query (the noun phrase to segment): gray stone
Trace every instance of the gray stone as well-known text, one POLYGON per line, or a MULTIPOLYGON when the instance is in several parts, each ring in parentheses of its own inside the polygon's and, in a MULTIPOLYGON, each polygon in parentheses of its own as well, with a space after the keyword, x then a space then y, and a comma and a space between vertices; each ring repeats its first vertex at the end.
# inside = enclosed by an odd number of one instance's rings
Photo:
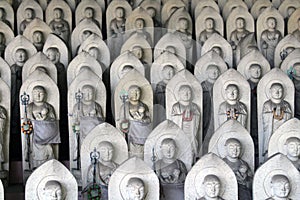
POLYGON ((272 6, 272 4, 270 0, 256 0, 252 6, 250 11, 254 19, 256 20, 263 11, 267 8, 272 6))
POLYGON ((288 20, 287 27, 288 33, 290 34, 292 33, 300 42, 300 29, 299 31, 300 27, 299 23, 300 15, 300 8, 299 8, 295 10, 289 18, 288 20))
POLYGON ((77 5, 75 13, 75 22, 76 26, 82 21, 86 20, 95 24, 95 25, 101 29, 102 27, 102 20, 103 10, 99 4, 94 0, 86 0, 82 1, 77 5))
POLYGON ((299 62, 300 62, 299 54, 300 52, 300 48, 297 48, 293 50, 286 58, 286 59, 283 60, 280 66, 280 69, 289 76, 291 76, 292 69, 294 65, 295 64, 299 62))
POLYGON ((296 0, 284 0, 286 1, 282 1, 282 2, 278 8, 278 10, 280 13, 284 18, 284 19, 288 19, 296 9, 300 7, 300 2, 296 0))
POLYGON ((10 89, 11 87, 11 71, 10 67, 6 61, 2 58, 0 58, 0 76, 2 80, 6 83, 6 86, 7 84, 10 89))
POLYGON ((240 6, 246 8, 244 9, 248 10, 248 8, 245 2, 241 0, 228 0, 224 6, 222 10, 222 15, 225 21, 227 21, 227 19, 230 14, 235 8, 240 6))
POLYGON ((161 22, 163 27, 167 27, 166 26, 171 15, 178 9, 182 7, 184 7, 187 5, 181 0, 171 0, 173 1, 168 1, 165 3, 163 5, 161 12, 161 22))
POLYGON ((217 3, 213 0, 196 0, 198 1, 196 5, 196 3, 195 0, 193 0, 192 3, 191 8, 192 6, 191 10, 194 11, 194 18, 197 19, 200 14, 201 14, 203 10, 204 12, 204 9, 208 8, 212 8, 219 13, 220 13, 220 9, 217 3), (192 4, 194 3, 195 5, 192 4))
MULTIPOLYGON (((1 11, 4 15, 2 19, 0 20, 9 26, 12 30, 14 30, 14 26, 15 18, 13 9, 11 5, 6 1, 0 1, 0 9, 1 11)), ((2 28, 1 30, 3 30, 2 28)))

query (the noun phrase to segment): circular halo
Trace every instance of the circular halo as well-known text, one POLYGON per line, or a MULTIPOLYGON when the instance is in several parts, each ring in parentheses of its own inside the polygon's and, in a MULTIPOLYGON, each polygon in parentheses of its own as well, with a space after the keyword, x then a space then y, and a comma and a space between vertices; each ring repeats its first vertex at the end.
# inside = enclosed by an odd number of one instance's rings
POLYGON ((226 81, 223 86, 222 91, 222 96, 225 101, 227 99, 225 91, 226 91, 227 86, 231 84, 236 85, 239 90, 238 100, 242 99, 241 98, 241 91, 239 87, 237 82, 232 80, 228 81, 226 81))
POLYGON ((224 177, 224 172, 220 171, 221 170, 215 167, 209 167, 201 169, 201 173, 198 173, 195 177, 193 185, 195 186, 195 190, 199 198, 204 196, 205 194, 204 187, 202 187, 202 186, 205 176, 209 175, 213 175, 217 176, 220 180, 221 183, 220 192, 219 196, 223 196, 223 195, 225 192, 226 183, 226 179, 224 177))
POLYGON ((43 199, 43 191, 46 183, 49 181, 54 180, 52 181, 57 181, 61 184, 62 194, 62 199, 65 199, 67 195, 66 187, 67 189, 67 187, 64 182, 60 181, 63 179, 59 176, 55 175, 50 175, 48 176, 47 176, 40 180, 40 181, 37 185, 36 192, 39 199, 43 199))
POLYGON ((244 154, 245 150, 245 141, 243 139, 243 135, 241 135, 234 131, 230 132, 229 132, 222 134, 219 138, 217 142, 217 147, 218 155, 222 158, 226 157, 227 153, 224 153, 228 151, 227 150, 225 144, 228 139, 237 139, 241 144, 241 151, 239 157, 242 158, 244 154))
POLYGON ((270 91, 272 84, 277 83, 281 84, 283 88, 283 94, 282 99, 284 99, 285 98, 287 94, 287 90, 286 86, 283 82, 282 80, 275 79, 270 81, 266 84, 265 91, 265 92, 267 99, 271 99, 272 98, 270 92, 270 91))
POLYGON ((294 191, 296 191, 297 187, 296 183, 293 179, 287 172, 286 170, 280 169, 275 169, 266 174, 264 181, 263 179, 263 185, 265 193, 269 198, 272 194, 271 193, 271 180, 274 175, 283 175, 287 177, 290 183, 291 191, 290 189, 290 194, 294 191))
POLYGON ((147 180, 146 179, 146 183, 144 179, 147 175, 143 174, 145 175, 133 173, 129 173, 124 176, 123 177, 120 181, 119 188, 120 194, 123 199, 129 199, 125 189, 127 186, 128 180, 131 178, 140 178, 144 183, 144 188, 145 194, 144 199, 147 199, 149 188, 148 189, 148 184, 149 184, 147 180))

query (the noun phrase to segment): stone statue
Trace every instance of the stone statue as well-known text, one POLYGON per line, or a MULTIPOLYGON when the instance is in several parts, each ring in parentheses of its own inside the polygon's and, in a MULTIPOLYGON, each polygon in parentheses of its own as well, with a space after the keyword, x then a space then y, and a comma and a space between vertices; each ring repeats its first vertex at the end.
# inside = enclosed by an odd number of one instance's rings
POLYGON ((235 50, 238 45, 238 44, 246 35, 250 33, 246 28, 246 22, 244 18, 240 17, 238 17, 235 22, 236 24, 236 28, 231 34, 229 39, 233 49, 235 50))
POLYGON ((267 59, 272 67, 273 65, 274 67, 274 55, 276 46, 282 38, 282 35, 280 31, 276 29, 277 23, 276 18, 272 17, 268 17, 270 18, 267 18, 267 25, 268 29, 264 30, 261 35, 261 37, 260 46, 263 54, 267 59))
POLYGON ((33 45, 36 47, 37 51, 41 51, 43 50, 44 42, 44 37, 42 32, 40 31, 34 31, 32 37, 33 45))
POLYGON ((154 99, 154 104, 159 104, 163 106, 164 108, 166 107, 165 96, 165 92, 167 83, 172 79, 175 74, 175 70, 173 66, 171 65, 165 65, 162 70, 163 77, 164 79, 157 83, 155 90, 154 99))
POLYGON ((286 200, 292 200, 289 198, 290 188, 290 182, 288 178, 284 175, 280 174, 276 174, 272 176, 270 184, 271 189, 270 194, 271 192, 271 197, 270 197, 265 200, 275 200, 279 199, 286 200))
POLYGON ((223 124, 226 120, 232 119, 236 120, 242 124, 246 129, 247 127, 247 120, 248 114, 246 105, 242 102, 239 101, 239 89, 237 85, 233 84, 228 84, 225 89, 224 93, 224 97, 225 101, 224 102, 220 104, 218 114, 218 120, 219 126, 223 124))
POLYGON ((145 185, 142 179, 135 177, 133 177, 129 179, 126 186, 126 191, 127 197, 123 198, 123 200, 145 200, 145 199, 147 192, 145 186, 145 185))
POLYGON ((234 138, 231 138, 226 141, 225 145, 227 148, 227 154, 225 158, 222 159, 229 165, 229 167, 232 169, 236 176, 238 184, 238 189, 239 199, 247 200, 251 200, 252 199, 252 195, 251 191, 252 187, 252 179, 253 175, 249 166, 245 161, 240 158, 241 153, 243 148, 239 140, 238 140, 234 138))
POLYGON ((202 184, 205 189, 205 194, 203 197, 196 199, 199 200, 208 200, 212 199, 219 200, 224 200, 223 198, 219 196, 220 194, 221 186, 221 182, 219 178, 215 175, 211 174, 205 176, 202 184))
MULTIPOLYGON (((93 128, 104 121, 104 117, 103 115, 102 108, 95 100, 95 90, 93 86, 89 85, 85 85, 82 87, 82 91, 78 91, 75 95, 77 102, 74 106, 73 109, 73 125, 72 125, 75 131, 80 131, 79 141, 82 141, 93 128)), ((75 139, 73 159, 74 161, 78 159, 79 148, 78 145, 78 138, 77 140, 75 139)))
POLYGON ((268 146, 270 138, 276 129, 283 124, 283 123, 292 118, 292 112, 290 104, 286 101, 284 99, 284 89, 282 84, 277 82, 276 82, 271 85, 271 86, 269 90, 270 95, 270 99, 266 101, 263 105, 262 114, 263 125, 262 142, 262 157, 263 155, 266 159, 267 158, 268 150, 268 146))
POLYGON ((215 28, 215 23, 213 18, 209 18, 205 19, 205 30, 204 30, 200 33, 199 40, 201 45, 203 45, 206 40, 214 33, 220 34, 215 28))
POLYGON ((10 27, 11 27, 12 29, 11 24, 6 18, 6 13, 5 9, 1 8, 0 9, 0 21, 4 22, 6 24, 10 27))
POLYGON ((297 22, 298 24, 298 25, 297 29, 292 32, 293 36, 296 38, 297 38, 298 41, 300 41, 300 17, 297 22))
POLYGON ((63 196, 62 187, 62 186, 58 181, 54 180, 50 180, 48 181, 47 181, 43 189, 42 198, 44 200, 64 200, 63 196))
MULTIPOLYGON (((56 114, 53 106, 46 102, 47 93, 44 87, 38 85, 33 88, 32 93, 33 102, 29 103, 27 107, 27 115, 28 119, 32 121, 33 125, 33 132, 34 130, 32 141, 32 148, 29 156, 33 158, 32 159, 33 169, 36 168, 46 161, 50 159, 54 158, 54 154, 52 144, 60 143, 60 136, 57 121, 56 114)), ((31 162, 31 158, 25 157, 25 160, 31 162)), ((26 148, 30 148, 27 145, 26 148)), ((25 149, 25 153, 26 151, 29 149, 25 149)))
POLYGON ((193 102, 192 103, 193 97, 193 93, 192 88, 188 85, 182 85, 179 89, 179 98, 177 102, 173 105, 172 104, 171 116, 171 120, 175 122, 179 127, 183 129, 184 132, 189 134, 191 138, 192 143, 192 147, 195 155, 196 157, 198 154, 198 131, 200 124, 200 120, 201 112, 198 106, 198 105, 193 102))
POLYGON ((154 165, 155 167, 155 171, 160 180, 161 190, 160 194, 162 199, 168 199, 179 200, 184 198, 184 184, 185 178, 187 174, 187 170, 185 164, 180 160, 176 158, 176 149, 177 149, 175 140, 171 138, 167 138, 162 140, 160 148, 162 152, 162 159, 158 160, 154 165))
POLYGON ((187 49, 188 49, 192 48, 193 44, 192 35, 189 31, 189 26, 191 26, 188 19, 184 17, 180 18, 179 17, 178 24, 176 26, 176 32, 175 30, 174 34, 179 37, 184 44, 186 48, 187 49))
POLYGON ((103 141, 98 144, 97 148, 98 152, 91 152, 91 154, 99 153, 97 154, 99 155, 91 155, 91 157, 94 156, 97 160, 95 168, 96 171, 94 171, 94 163, 91 164, 88 169, 87 179, 88 185, 93 184, 94 180, 97 184, 100 184, 101 190, 101 199, 108 199, 108 186, 110 178, 112 174, 118 166, 118 164, 113 161, 114 152, 114 148, 112 144, 107 141, 103 141))
POLYGON ((137 18, 134 23, 134 27, 135 29, 130 35, 130 36, 136 33, 136 34, 141 36, 141 37, 145 38, 150 45, 152 45, 153 41, 152 43, 152 38, 150 33, 146 31, 145 22, 143 18, 137 18))
POLYGON ((300 170, 300 139, 296 137, 291 137, 286 140, 285 145, 287 153, 287 157, 294 165, 298 170, 299 172, 300 170))
POLYGON ((64 18, 64 13, 62 9, 58 7, 53 10, 54 18, 49 24, 50 28, 53 30, 54 34, 55 34, 60 37, 63 41, 67 43, 69 39, 70 35, 70 28, 69 24, 64 18))
POLYGON ((94 18, 94 9, 91 7, 86 7, 84 11, 84 17, 81 21, 85 19, 86 19, 93 22, 94 23, 99 27, 101 27, 99 22, 94 18))
POLYGON ((121 36, 125 33, 125 20, 126 22, 125 15, 125 11, 123 7, 117 7, 115 10, 114 15, 115 13, 115 17, 110 23, 110 36, 115 38, 121 36))
POLYGON ((34 9, 30 8, 26 8, 24 12, 24 19, 20 24, 19 31, 21 35, 22 35, 24 31, 27 26, 35 17, 35 13, 34 9))
POLYGON ((128 90, 128 100, 121 106, 120 111, 119 117, 120 123, 120 129, 123 133, 127 133, 128 135, 129 149, 132 155, 136 154, 142 157, 143 155, 143 146, 145 142, 147 137, 150 133, 152 131, 152 127, 150 115, 148 106, 140 100, 142 93, 142 91, 140 87, 136 85, 131 85, 128 90))
POLYGON ((299 119, 300 119, 300 63, 295 63, 293 66, 292 79, 294 84, 295 90, 295 117, 299 119))

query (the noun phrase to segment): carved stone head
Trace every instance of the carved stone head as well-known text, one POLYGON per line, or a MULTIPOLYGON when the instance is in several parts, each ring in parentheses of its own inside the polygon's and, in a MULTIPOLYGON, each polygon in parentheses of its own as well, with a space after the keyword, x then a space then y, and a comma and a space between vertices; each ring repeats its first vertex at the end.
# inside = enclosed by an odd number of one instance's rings
POLYGON ((61 184, 57 181, 53 180, 49 180, 51 181, 46 182, 45 186, 43 190, 43 199, 46 200, 63 200, 62 188, 61 184))
POLYGON ((300 63, 295 63, 293 66, 294 71, 293 74, 293 78, 297 80, 300 80, 300 63))
POLYGON ((225 90, 225 96, 224 98, 228 101, 237 101, 239 98, 239 89, 237 85, 233 84, 229 84, 229 86, 228 84, 225 90))
POLYGON ((36 103, 41 103, 45 102, 46 96, 47 94, 45 88, 42 86, 38 85, 34 87, 32 91, 33 102, 36 103))
POLYGON ((135 27, 137 30, 141 30, 144 29, 145 25, 145 23, 144 19, 140 18, 139 18, 137 19, 136 19, 135 23, 135 27))
POLYGON ((52 63, 56 64, 60 59, 60 53, 58 49, 59 48, 53 47, 51 47, 47 49, 46 53, 48 58, 52 63))
POLYGON ((299 159, 300 153, 300 139, 296 137, 291 137, 287 139, 285 143, 287 151, 287 154, 288 158, 294 158, 299 159))
POLYGON ((187 31, 189 27, 189 22, 187 18, 182 17, 182 19, 181 17, 178 21, 177 28, 177 30, 182 31, 187 31))
POLYGON ((269 17, 268 19, 267 17, 267 25, 269 29, 276 29, 277 24, 277 20, 273 17, 269 17))
POLYGON ((274 83, 273 83, 270 88, 271 100, 275 102, 273 103, 279 102, 277 101, 281 102, 281 101, 284 97, 284 89, 281 83, 276 83, 278 82, 274 83))
POLYGON ((231 138, 226 141, 225 145, 227 148, 227 157, 234 159, 235 159, 239 158, 241 154, 242 146, 239 140, 238 140, 234 138, 231 138))
POLYGON ((114 148, 112 144, 110 142, 106 141, 103 141, 99 143, 97 149, 99 150, 100 154, 100 160, 105 162, 109 162, 112 161, 114 154, 114 148))
POLYGON ((169 159, 173 159, 176 155, 176 148, 177 148, 175 140, 174 140, 171 138, 167 138, 163 140, 162 139, 161 146, 160 146, 162 153, 161 151, 163 158, 169 159))
POLYGON ((136 85, 131 85, 133 86, 130 86, 128 91, 129 99, 130 102, 138 102, 140 100, 141 94, 142 92, 140 87, 136 85))
POLYGON ((271 187, 271 191, 272 197, 281 198, 285 198, 289 196, 291 185, 290 187, 290 182, 288 178, 285 175, 279 174, 275 175, 271 178, 271 184, 270 182, 271 187))
POLYGON ((31 8, 26 8, 24 12, 24 16, 25 20, 31 20, 35 18, 35 11, 31 8))
POLYGON ((253 64, 251 64, 250 68, 249 66, 249 71, 248 71, 250 79, 259 80, 261 78, 262 74, 262 69, 260 65, 255 63, 253 64))
POLYGON ((175 70, 173 66, 171 65, 165 65, 162 70, 163 76, 165 81, 166 79, 167 81, 173 78, 175 74, 175 70))
POLYGON ((53 11, 54 19, 59 20, 64 18, 64 14, 62 9, 60 8, 55 8, 53 11))
POLYGON ((90 7, 88 7, 84 10, 84 14, 85 18, 90 19, 92 19, 94 16, 94 9, 90 7))
POLYGON ((21 48, 20 48, 16 50, 14 57, 14 61, 17 63, 22 63, 24 64, 28 58, 27 57, 27 53, 25 49, 21 48))
POLYGON ((94 102, 95 96, 95 94, 94 87, 90 85, 84 85, 82 88, 83 98, 83 102, 85 103, 89 103, 94 102))
POLYGON ((127 200, 143 200, 146 195, 145 186, 143 180, 140 180, 142 179, 135 177, 133 177, 129 179, 127 184, 126 187, 126 191, 128 198, 127 200))
POLYGON ((239 29, 245 29, 246 25, 245 19, 241 17, 238 17, 236 20, 236 28, 239 29))
POLYGON ((213 18, 207 18, 205 21, 205 29, 208 30, 213 30, 215 26, 215 23, 213 18))
POLYGON ((192 88, 188 85, 182 85, 179 89, 179 97, 181 101, 188 102, 192 100, 193 95, 192 88))
POLYGON ((220 191, 221 187, 221 183, 219 178, 215 175, 211 174, 204 177, 203 185, 205 189, 205 196, 209 197, 210 198, 215 198, 219 196, 220 191))
POLYGON ((221 72, 220 71, 219 67, 217 65, 211 64, 207 67, 206 72, 208 80, 207 78, 207 80, 213 83, 215 82, 220 75, 221 72))

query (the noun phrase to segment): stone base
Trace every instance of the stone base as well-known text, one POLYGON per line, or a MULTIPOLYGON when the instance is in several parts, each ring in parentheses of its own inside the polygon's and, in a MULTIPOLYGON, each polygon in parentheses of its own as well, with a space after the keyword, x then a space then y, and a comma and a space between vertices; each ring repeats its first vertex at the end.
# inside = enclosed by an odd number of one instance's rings
POLYGON ((7 170, 2 170, 4 171, 0 171, 0 178, 2 182, 4 187, 7 187, 8 186, 9 178, 9 174, 7 170))

